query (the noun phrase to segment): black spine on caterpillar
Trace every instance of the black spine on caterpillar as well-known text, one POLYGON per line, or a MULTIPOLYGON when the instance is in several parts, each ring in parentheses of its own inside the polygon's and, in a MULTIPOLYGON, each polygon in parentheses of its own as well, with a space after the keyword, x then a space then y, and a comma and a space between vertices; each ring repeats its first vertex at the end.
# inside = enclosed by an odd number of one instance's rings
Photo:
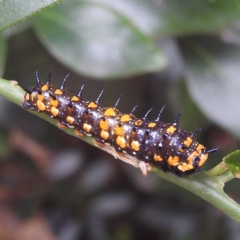
POLYGON ((51 117, 57 119, 60 127, 66 127, 75 128, 78 136, 94 136, 97 146, 109 152, 115 156, 127 162, 129 159, 141 168, 142 172, 146 175, 146 164, 158 166, 165 171, 170 171, 180 175, 183 173, 192 173, 198 170, 206 161, 209 153, 217 152, 218 148, 206 149, 203 145, 198 143, 194 137, 198 130, 194 133, 190 133, 179 128, 178 125, 182 110, 178 115, 173 123, 164 123, 160 121, 160 116, 163 110, 160 111, 159 115, 155 121, 151 121, 147 119, 147 114, 142 118, 137 118, 131 113, 121 113, 116 107, 104 107, 98 103, 103 93, 103 90, 94 102, 83 99, 82 94, 85 83, 82 86, 78 94, 69 94, 65 89, 65 83, 68 76, 62 81, 60 88, 53 87, 50 82, 51 76, 51 70, 45 84, 41 83, 36 72, 36 85, 30 90, 26 90, 26 94, 23 101, 23 108, 45 113, 51 117))

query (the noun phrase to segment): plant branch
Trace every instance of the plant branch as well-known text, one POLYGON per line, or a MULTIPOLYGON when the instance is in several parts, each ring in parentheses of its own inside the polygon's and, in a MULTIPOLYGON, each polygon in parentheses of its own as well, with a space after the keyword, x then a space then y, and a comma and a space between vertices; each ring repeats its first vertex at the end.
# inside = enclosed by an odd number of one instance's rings
POLYGON ((222 175, 218 176, 218 178, 221 182, 226 183, 231 180, 235 178, 235 177, 232 173, 231 171, 226 171, 228 172, 224 172, 222 175))
POLYGON ((233 219, 240 223, 240 206, 223 191, 224 184, 225 178, 222 182, 220 177, 209 176, 206 172, 203 172, 186 177, 181 178, 171 173, 164 173, 160 170, 156 168, 153 168, 153 172, 157 175, 161 177, 186 189, 202 198, 210 203, 222 211, 227 215, 233 219))
POLYGON ((220 175, 225 172, 229 170, 228 169, 224 162, 223 161, 221 162, 217 165, 208 171, 208 175, 211 176, 216 176, 220 175))

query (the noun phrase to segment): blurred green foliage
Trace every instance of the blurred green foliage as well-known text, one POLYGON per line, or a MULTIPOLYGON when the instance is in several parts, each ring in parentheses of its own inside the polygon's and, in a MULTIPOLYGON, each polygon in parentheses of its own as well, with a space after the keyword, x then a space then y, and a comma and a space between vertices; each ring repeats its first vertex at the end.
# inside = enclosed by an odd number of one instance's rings
MULTIPOLYGON (((237 148, 240 137, 240 109, 237 105, 240 101, 240 80, 239 76, 240 48, 240 3, 235 0, 164 0, 88 0, 84 1, 76 0, 61 1, 47 0, 25 0, 21 1, 3 0, 0 4, 0 66, 0 75, 7 79, 16 79, 22 87, 27 88, 34 84, 34 71, 39 70, 41 80, 49 68, 53 67, 55 83, 59 85, 66 72, 73 72, 66 85, 70 92, 76 92, 84 78, 88 80, 84 95, 87 99, 95 98, 102 87, 106 89, 103 98, 104 105, 112 105, 121 93, 122 97, 119 110, 129 112, 139 101, 141 114, 153 105, 160 109, 164 103, 168 105, 163 115, 168 123, 180 109, 184 109, 185 115, 181 116, 184 129, 193 130, 201 126, 205 129, 200 137, 210 145, 222 147, 222 155, 237 148), (210 121, 219 126, 212 129, 210 121), (226 132, 220 131, 222 127, 226 132)), ((215 233, 222 222, 218 214, 210 214, 207 208, 202 206, 199 200, 171 186, 165 189, 163 184, 159 182, 144 192, 143 182, 138 190, 145 201, 134 202, 138 214, 142 210, 141 206, 152 206, 152 200, 158 204, 153 205, 153 211, 165 200, 170 210, 165 214, 169 219, 169 223, 162 218, 169 229, 168 233, 174 239, 226 239, 228 233, 221 228, 219 232, 220 238, 215 233), (187 213, 195 215, 200 230, 196 235, 195 222, 188 219, 186 226, 177 228, 173 232, 171 223, 179 224, 187 213), (162 185, 154 193, 153 189, 157 184, 162 185), (194 226, 189 230, 189 222, 194 226), (181 211, 180 217, 175 215, 181 211), (167 198, 173 196, 170 202, 167 198), (147 193, 151 190, 151 197, 147 193), (149 200, 146 205, 145 198, 149 200)), ((64 146, 84 149, 88 146, 79 147, 80 143, 65 138, 56 131, 43 126, 39 120, 26 119, 23 111, 2 107, 1 118, 1 126, 4 130, 19 127, 49 146, 54 145, 58 140, 59 150, 64 146)), ((79 198, 72 187, 69 192, 69 185, 73 186, 72 181, 64 190, 73 195, 70 199, 62 190, 56 193, 51 192, 57 199, 66 198, 69 205, 79 204, 79 198)), ((121 228, 116 230, 117 239, 133 239, 129 224, 124 217, 123 232, 121 228)), ((148 231, 152 235, 152 228, 165 225, 161 222, 157 225, 145 218, 144 228, 149 225, 148 231)), ((119 190, 127 186, 119 171, 112 184, 115 188, 116 180, 121 183, 119 190)), ((131 172, 128 177, 134 184, 128 186, 132 193, 136 188, 136 179, 131 172)), ((237 162, 231 159, 229 165, 238 175, 237 162)), ((215 155, 206 163, 213 167, 215 155)), ((91 209, 91 201, 86 201, 84 207, 91 209)), ((6 143, 7 134, 3 134, 0 141, 6 143)), ((4 154, 10 148, 6 145, 0 151, 4 154)), ((136 230, 141 236, 141 226, 136 230)), ((94 154, 88 149, 89 155, 94 154)), ((165 209, 164 205, 160 208, 165 209)))

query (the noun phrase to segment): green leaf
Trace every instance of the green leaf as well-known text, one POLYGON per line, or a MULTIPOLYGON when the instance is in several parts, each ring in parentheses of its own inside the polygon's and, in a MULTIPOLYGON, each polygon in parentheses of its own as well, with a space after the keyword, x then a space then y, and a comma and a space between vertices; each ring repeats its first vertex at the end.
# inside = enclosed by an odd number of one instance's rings
POLYGON ((50 9, 37 17, 34 22, 35 30, 42 41, 51 53, 60 61, 78 73, 97 78, 115 78, 124 77, 149 72, 161 70, 166 64, 166 59, 151 37, 145 34, 134 22, 131 17, 106 5, 92 2, 73 0, 60 5, 54 9, 50 9))
POLYGON ((6 56, 7 48, 5 37, 4 39, 0 33, 0 76, 2 76, 4 69, 6 56))
POLYGON ((232 173, 236 178, 240 178, 240 150, 237 150, 228 155, 224 158, 224 161, 226 165, 232 173))
POLYGON ((225 1, 227 0, 196 0, 192 1, 188 0, 169 0, 167 1, 153 1, 158 7, 159 24, 158 29, 154 30, 163 35, 180 35, 184 34, 205 32, 214 31, 218 30, 229 25, 235 21, 240 17, 240 6, 239 1, 233 0, 225 1))
POLYGON ((193 99, 204 113, 206 115, 215 122, 227 129, 233 134, 239 138, 240 138, 240 109, 237 104, 240 100, 239 64, 240 60, 240 49, 237 45, 225 43, 216 37, 206 37, 191 38, 181 41, 182 50, 186 61, 186 78, 189 91, 193 99))
POLYGON ((147 0, 123 0, 119 1, 105 0, 90 0, 89 2, 101 4, 107 6, 124 15, 128 18, 142 31, 149 35, 158 35, 162 36, 171 35, 180 35, 192 33, 215 31, 227 26, 240 18, 240 5, 238 1, 234 0, 228 0, 230 1, 222 0, 213 1, 207 0, 169 0, 165 1, 147 0))
POLYGON ((52 6, 61 1, 59 0, 26 0, 22 1, 14 0, 1 0, 0 3, 0 31, 6 30, 8 28, 20 22, 21 22, 47 7, 52 6))
POLYGON ((34 23, 36 31, 42 41, 51 53, 60 61, 78 73, 97 78, 116 78, 161 70, 167 62, 159 48, 155 43, 153 36, 179 35, 200 32, 215 31, 228 25, 240 17, 240 5, 234 0, 225 1, 225 0, 212 1, 204 0, 197 0, 193 1, 185 0, 178 1, 174 0, 165 1, 131 0, 111 1, 113 0, 90 0, 86 1, 72 0, 44 13, 36 19, 34 23))

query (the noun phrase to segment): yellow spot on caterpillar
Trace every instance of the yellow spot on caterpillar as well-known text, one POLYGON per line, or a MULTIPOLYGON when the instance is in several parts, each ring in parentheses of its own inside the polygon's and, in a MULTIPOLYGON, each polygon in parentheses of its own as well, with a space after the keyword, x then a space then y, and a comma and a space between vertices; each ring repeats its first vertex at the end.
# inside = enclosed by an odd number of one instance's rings
POLYGON ((103 121, 105 120, 100 120, 100 128, 103 130, 108 130, 109 125, 108 127, 108 121, 107 120, 103 121))
POLYGON ((121 116, 120 121, 124 122, 128 122, 132 120, 132 118, 129 114, 125 114, 121 116))
MULTIPOLYGON (((208 153, 202 153, 200 156, 199 154, 200 160, 198 163, 198 167, 200 167, 204 164, 208 157, 208 153)), ((197 149, 198 152, 200 152, 204 149, 206 148, 202 145, 200 144, 198 144, 197 149)))
POLYGON ((58 115, 59 111, 56 107, 51 107, 50 111, 53 116, 56 117, 58 115))
POLYGON ((187 138, 184 142, 184 143, 188 148, 192 143, 193 141, 191 137, 187 137, 187 138))
POLYGON ((192 162, 194 157, 198 155, 198 152, 197 151, 194 151, 188 156, 187 160, 190 162, 192 162))
POLYGON ((198 152, 200 152, 204 149, 206 148, 201 144, 198 144, 196 149, 197 149, 198 152))
POLYGON ((73 124, 75 120, 73 117, 69 116, 68 115, 66 119, 69 124, 73 124))
POLYGON ((140 151, 139 150, 140 145, 138 141, 132 141, 131 144, 131 148, 136 151, 140 151))
POLYGON ((162 161, 164 159, 159 155, 154 155, 154 160, 157 161, 162 161))
POLYGON ((193 165, 191 164, 193 163, 182 163, 182 164, 178 166, 178 169, 182 171, 183 172, 194 169, 193 165))
POLYGON ((141 125, 143 122, 143 121, 139 119, 140 120, 138 120, 133 123, 137 126, 141 125))
POLYGON ((46 83, 45 85, 42 86, 41 90, 43 91, 47 91, 49 87, 46 83))
POLYGON ((59 102, 57 101, 59 100, 53 100, 53 98, 50 102, 50 105, 57 107, 59 102))
POLYGON ((204 164, 208 157, 208 154, 206 154, 198 155, 200 154, 196 151, 194 151, 188 156, 187 161, 188 159, 188 163, 185 167, 184 165, 184 169, 185 171, 188 170, 194 169, 193 163, 193 159, 198 156, 200 159, 198 163, 198 167, 202 166, 204 164))
POLYGON ((23 101, 27 100, 27 102, 30 98, 29 94, 27 93, 24 98, 23 101))
POLYGON ((32 94, 29 96, 31 97, 31 101, 34 101, 35 97, 35 96, 36 95, 32 94))
POLYGON ((116 138, 116 144, 121 148, 125 148, 127 146, 126 141, 123 137, 119 136, 116 138))
POLYGON ((101 137, 105 140, 107 140, 109 136, 109 133, 106 131, 102 130, 100 134, 101 137))
POLYGON ((80 99, 76 96, 73 96, 71 99, 71 101, 78 101, 80 99))
POLYGON ((92 128, 92 126, 86 123, 83 124, 83 129, 87 132, 89 133, 92 128))
POLYGON ((44 100, 44 96, 40 94, 38 94, 37 97, 40 101, 43 101, 44 100))
POLYGON ((37 104, 36 104, 39 111, 45 111, 46 109, 46 107, 42 101, 38 100, 37 99, 37 104))
POLYGON ((109 117, 114 116, 118 115, 117 114, 116 110, 112 108, 110 108, 106 109, 106 111, 104 112, 104 116, 109 117))
POLYGON ((60 89, 56 89, 54 93, 57 95, 62 95, 63 93, 60 89))
POLYGON ((116 126, 115 130, 115 134, 119 136, 124 136, 124 128, 122 127, 116 126))
POLYGON ((170 127, 166 129, 166 131, 168 134, 172 134, 176 131, 176 127, 172 126, 170 126, 170 127))
POLYGON ((147 125, 149 126, 147 127, 152 128, 156 126, 156 123, 152 122, 147 125))
POLYGON ((184 151, 184 149, 180 148, 178 149, 182 154, 184 151))
POLYGON ((178 156, 173 156, 175 157, 170 156, 167 161, 169 165, 174 166, 176 166, 180 164, 180 160, 178 156))
POLYGON ((207 152, 206 154, 202 154, 200 158, 200 160, 198 164, 198 167, 201 167, 206 161, 208 157, 208 156, 207 152))
POLYGON ((90 102, 88 105, 89 108, 93 108, 93 109, 98 107, 98 105, 94 102, 90 102))

